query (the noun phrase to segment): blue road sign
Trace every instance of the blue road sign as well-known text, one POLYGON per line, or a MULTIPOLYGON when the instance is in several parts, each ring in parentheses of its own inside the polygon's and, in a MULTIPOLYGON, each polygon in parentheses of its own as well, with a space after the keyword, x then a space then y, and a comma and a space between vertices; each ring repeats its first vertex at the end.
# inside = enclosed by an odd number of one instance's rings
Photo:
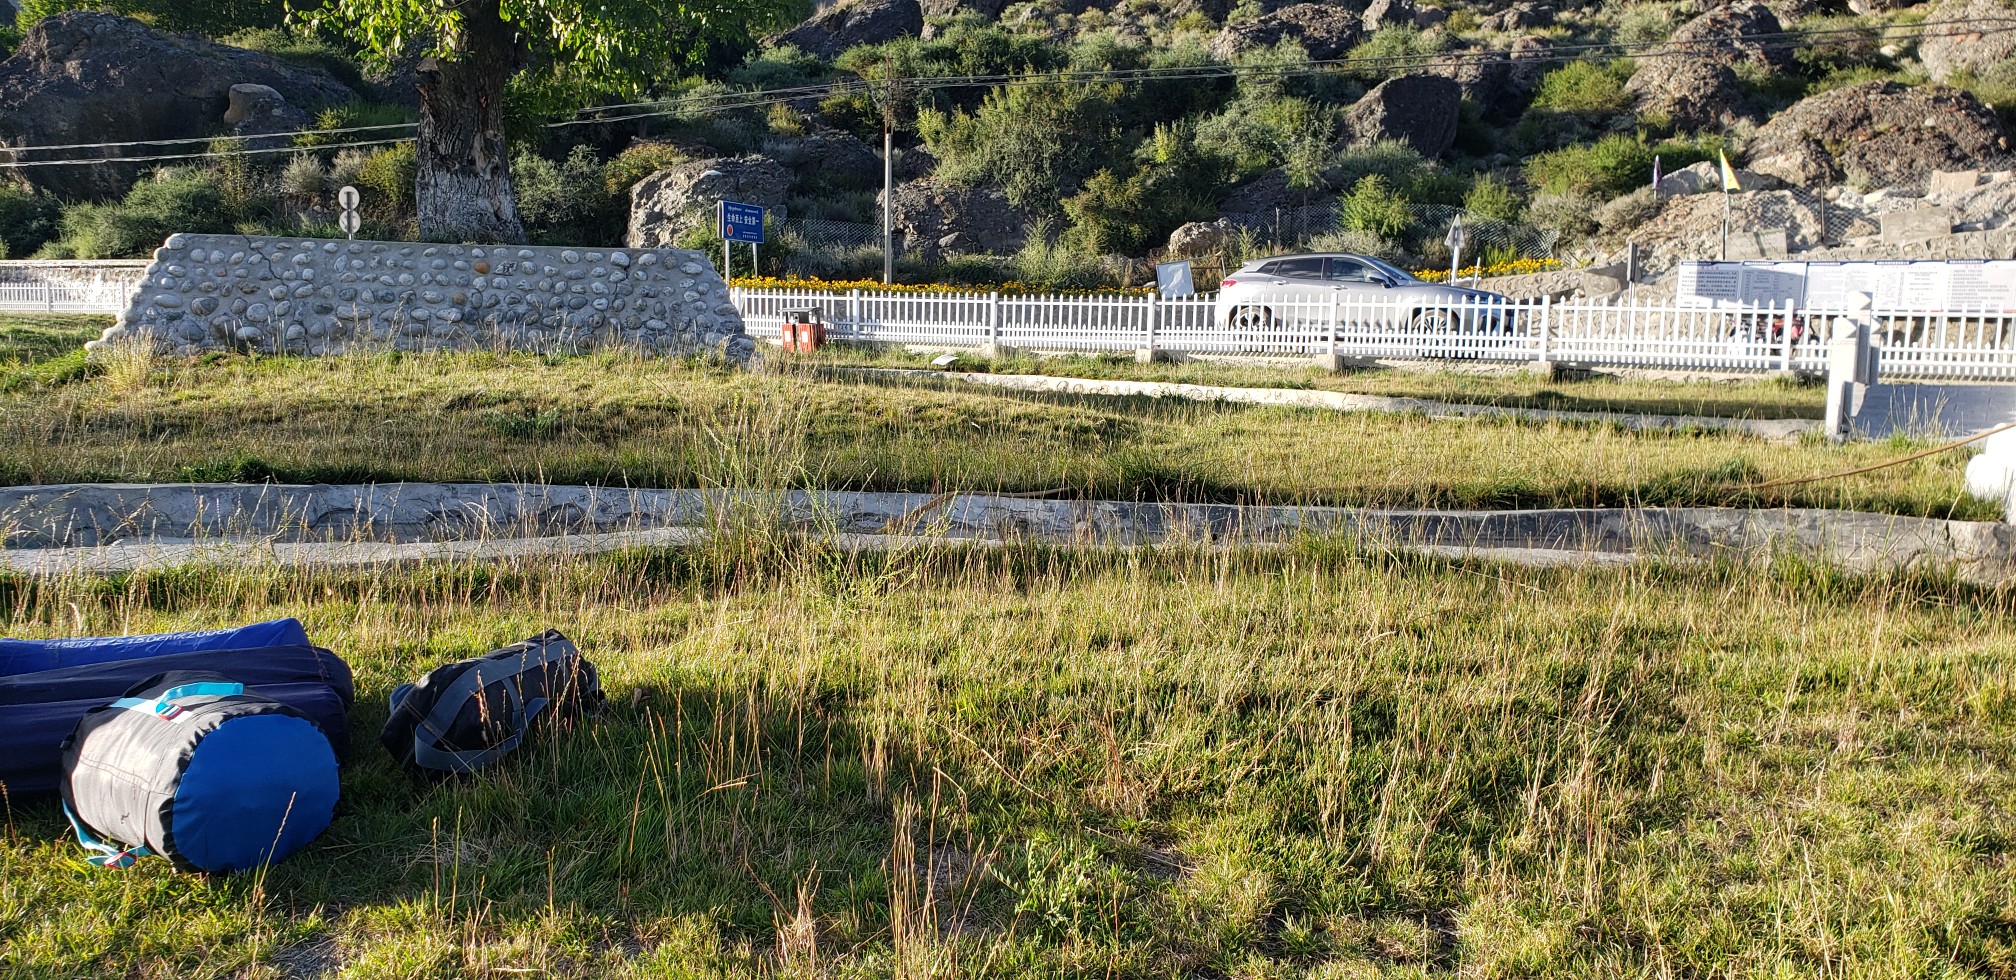
POLYGON ((720 237, 726 241, 759 244, 764 243, 764 231, 765 207, 729 201, 722 201, 720 205, 720 237))

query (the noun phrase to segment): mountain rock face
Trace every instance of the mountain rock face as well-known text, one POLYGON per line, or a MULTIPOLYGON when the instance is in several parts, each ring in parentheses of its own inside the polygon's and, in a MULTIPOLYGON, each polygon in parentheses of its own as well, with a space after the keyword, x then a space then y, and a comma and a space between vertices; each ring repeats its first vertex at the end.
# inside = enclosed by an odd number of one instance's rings
MULTIPOLYGON (((234 85, 264 86, 296 109, 306 110, 349 101, 357 94, 327 73, 189 35, 164 35, 128 17, 75 9, 44 18, 31 28, 13 55, 0 64, 0 145, 24 146, 204 137, 223 130, 234 85)), ((101 199, 122 194, 140 173, 137 165, 36 167, 17 170, 32 185, 66 199, 101 199)), ((201 148, 197 145, 71 151, 86 156, 150 156, 201 148)), ((16 157, 0 146, 0 157, 16 157)), ((52 159, 39 153, 26 159, 52 159)))
POLYGON ((855 46, 886 42, 899 37, 921 35, 924 27, 924 12, 918 0, 849 0, 823 9, 802 23, 770 38, 772 45, 791 45, 818 57, 830 59, 855 46))
POLYGON ((1407 143, 1423 155, 1432 158, 1448 151, 1455 138, 1462 92, 1457 82, 1439 75, 1417 74, 1390 79, 1377 85, 1348 111, 1346 121, 1354 140, 1367 143, 1382 140, 1399 140, 1407 143))
POLYGON ((1012 206, 1001 191, 991 188, 947 187, 930 178, 897 185, 893 205, 894 229, 903 236, 904 247, 932 259, 945 253, 1009 255, 1021 249, 1026 242, 1030 217, 1012 206))
MULTIPOLYGON (((228 95, 229 103, 224 118, 234 137, 249 137, 297 132, 312 127, 314 120, 307 112, 291 104, 277 90, 265 85, 246 83, 231 86, 228 95)), ((247 143, 256 148, 271 148, 289 145, 291 138, 273 137, 266 139, 250 139, 247 143)))
POLYGON ((723 199, 770 208, 772 220, 781 223, 786 217, 783 206, 793 181, 790 171, 775 161, 759 155, 700 160, 661 170, 631 187, 631 211, 626 243, 633 248, 670 247, 690 230, 714 227, 716 202, 723 199))
POLYGON ((2016 31, 1997 29, 1989 22, 2006 20, 2016 16, 2016 10, 1998 0, 1943 0, 1931 7, 1926 20, 1937 23, 1981 24, 1981 30, 1942 29, 1929 32, 1918 44, 1918 55, 1931 79, 1943 82, 1960 73, 1983 74, 1990 68, 2016 55, 2016 31))
POLYGON ((1251 20, 1227 27, 1217 35, 1212 44, 1212 53, 1221 59, 1228 60, 1245 51, 1271 48, 1284 39, 1299 43, 1313 60, 1327 60, 1340 57, 1360 40, 1362 15, 1345 6, 1313 3, 1302 3, 1280 9, 1251 20))
POLYGON ((1759 129, 1747 152, 1749 168, 1800 185, 1815 186, 1855 179, 1879 186, 1916 181, 1935 170, 1962 170, 2010 154, 2010 134, 1997 115, 1968 92, 1940 85, 1909 87, 1888 80, 1849 86, 1800 100, 1759 129))

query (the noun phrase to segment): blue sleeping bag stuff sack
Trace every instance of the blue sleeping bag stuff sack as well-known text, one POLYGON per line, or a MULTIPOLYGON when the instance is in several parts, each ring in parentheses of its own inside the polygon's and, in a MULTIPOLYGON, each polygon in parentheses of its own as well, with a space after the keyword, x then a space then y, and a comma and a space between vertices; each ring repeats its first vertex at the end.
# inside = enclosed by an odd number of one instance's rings
POLYGON ((299 622, 287 619, 230 630, 97 639, 40 641, 0 640, 0 790, 16 796, 57 790, 60 777, 60 746, 87 711, 120 697, 141 681, 168 671, 200 670, 221 672, 251 692, 285 703, 308 717, 321 729, 340 758, 347 750, 351 731, 347 715, 354 696, 350 668, 334 654, 311 645, 299 622))
POLYGON ((180 670, 150 678, 118 700, 88 712, 62 747, 64 807, 83 846, 98 853, 91 863, 120 869, 149 854, 164 856, 184 871, 227 872, 253 869, 287 857, 318 837, 330 824, 339 795, 338 761, 321 729, 297 709, 253 693, 221 673, 180 670))

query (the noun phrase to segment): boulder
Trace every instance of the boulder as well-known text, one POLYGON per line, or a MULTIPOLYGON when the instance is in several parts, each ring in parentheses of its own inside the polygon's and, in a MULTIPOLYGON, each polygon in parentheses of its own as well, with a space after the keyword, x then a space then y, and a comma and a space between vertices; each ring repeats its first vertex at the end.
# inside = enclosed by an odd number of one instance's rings
POLYGON ((1242 224, 1260 224, 1272 227, 1277 212, 1292 211, 1317 202, 1335 191, 1336 174, 1317 175, 1317 186, 1306 188, 1295 187, 1286 169, 1275 169, 1231 190, 1220 201, 1219 212, 1240 218, 1242 224))
POLYGON ((881 186, 883 166, 878 151, 851 134, 835 131, 811 133, 797 138, 773 140, 764 145, 764 155, 791 169, 801 182, 828 188, 864 188, 881 186))
POLYGON ((1523 1, 1495 14, 1483 18, 1481 24, 1484 28, 1505 33, 1513 33, 1551 26, 1556 18, 1556 10, 1551 6, 1523 1))
POLYGON ((1363 28, 1368 34, 1385 27, 1416 26, 1418 9, 1413 0, 1374 0, 1365 7, 1362 17, 1363 28))
POLYGON ((1512 74, 1510 80, 1528 94, 1536 90, 1541 78, 1555 66, 1552 41, 1537 35, 1522 35, 1512 41, 1507 50, 1506 57, 1512 74))
POLYGON ((1440 8, 1419 8, 1416 13, 1415 26, 1423 31, 1440 26, 1447 22, 1449 15, 1448 11, 1440 8))
POLYGON ((1918 5, 1922 0, 1847 0, 1847 6, 1851 12, 1863 15, 1882 14, 1918 5))
POLYGON ((1215 254, 1223 251, 1237 237, 1238 229, 1231 221, 1221 218, 1212 222, 1193 222, 1181 226, 1172 233, 1168 241, 1166 252, 1167 258, 1176 259, 1215 254))
POLYGON ((949 17, 964 13, 972 13, 988 20, 996 19, 1007 5, 1007 0, 921 0, 921 13, 925 18, 949 17))
POLYGON ((793 181, 789 169, 759 154, 741 157, 700 160, 660 170, 631 187, 631 209, 626 243, 633 248, 670 247, 692 228, 714 228, 716 203, 724 199, 771 208, 771 219, 781 222, 785 217, 783 205, 793 181))
MULTIPOLYGON (((2016 56, 2016 33, 2004 25, 1999 29, 1962 30, 1957 28, 1928 31, 1918 44, 1918 57, 1932 80, 1944 82, 1961 73, 1983 75, 1994 66, 2016 56)), ((1938 23, 1982 24, 2016 17, 2016 11, 1999 0, 1942 0, 1930 10, 1926 20, 1938 23)))
MULTIPOLYGON (((1656 187, 1661 199, 1721 190, 1722 179, 1718 163, 1713 161, 1702 161, 1662 175, 1656 187)), ((1770 190, 1778 186, 1780 182, 1773 177, 1734 167, 1740 188, 1746 191, 1770 190)))
MULTIPOLYGON (((296 132, 312 127, 314 120, 307 112, 292 105, 276 89, 265 85, 247 83, 231 86, 228 95, 229 104, 223 119, 231 128, 232 135, 239 137, 256 137, 268 134, 296 132)), ((291 137, 274 137, 265 139, 251 139, 247 141, 252 147, 263 149, 290 145, 291 137)))
POLYGON ((1488 117, 1516 112, 1531 93, 1531 86, 1516 83, 1511 63, 1501 55, 1483 48, 1472 48, 1450 53, 1423 67, 1420 71, 1450 79, 1457 84, 1462 98, 1469 101, 1488 117))
POLYGON ((1008 255, 1020 250, 1026 242, 1030 217, 1012 206, 1000 190, 993 188, 958 188, 941 185, 932 178, 897 185, 892 209, 895 229, 903 236, 904 247, 931 260, 944 253, 1008 255))
POLYGON ((1272 48, 1284 39, 1297 42, 1312 59, 1327 60, 1340 57, 1359 41, 1362 36, 1359 15, 1344 7, 1313 3, 1300 3, 1224 28, 1214 40, 1211 49, 1216 57, 1228 61, 1244 51, 1272 48))
POLYGON ((1852 178, 1878 186, 1914 181, 1935 170, 1957 170, 1975 166, 1984 158, 2007 155, 2011 136, 1997 115, 1968 92, 1940 85, 1909 87, 1888 80, 1847 86, 1799 101, 1759 129, 1745 152, 1749 168, 1797 184, 1812 186, 1836 183, 1852 178))
POLYGON ((1765 36, 1782 34, 1785 29, 1772 9, 1754 0, 1741 0, 1735 3, 1717 7, 1680 26, 1669 38, 1667 48, 1679 56, 1659 59, 1648 63, 1660 69, 1701 58, 1732 67, 1740 63, 1748 63, 1772 73, 1794 70, 1798 66, 1791 45, 1783 41, 1759 39, 1765 36))
POLYGON ((1346 113, 1346 123, 1353 139, 1359 143, 1390 139, 1404 141, 1428 158, 1436 157, 1449 149, 1455 136, 1462 93, 1457 83, 1449 78, 1431 74, 1413 74, 1390 79, 1373 88, 1346 113))
POLYGON ((1741 118, 1747 118, 1740 81, 1728 65, 1705 59, 1676 58, 1646 61, 1633 75, 1625 88, 1636 96, 1635 109, 1640 116, 1664 117, 1674 129, 1689 131, 1720 129, 1741 118))
POLYGON ((818 57, 831 59, 856 46, 886 42, 900 37, 920 35, 924 27, 923 10, 918 0, 844 0, 819 11, 801 24, 771 37, 768 42, 773 46, 791 45, 818 57))
MULTIPOLYGON (((202 137, 223 134, 234 85, 251 84, 270 88, 287 103, 305 110, 353 100, 357 95, 329 74, 195 36, 162 34, 130 18, 95 11, 71 10, 41 19, 30 29, 13 55, 0 64, 0 155, 12 159, 3 147, 202 137)), ((67 199, 103 199, 125 193, 143 164, 22 168, 18 173, 36 187, 67 199)), ((88 150, 88 156, 147 156, 162 153, 161 147, 88 150)))

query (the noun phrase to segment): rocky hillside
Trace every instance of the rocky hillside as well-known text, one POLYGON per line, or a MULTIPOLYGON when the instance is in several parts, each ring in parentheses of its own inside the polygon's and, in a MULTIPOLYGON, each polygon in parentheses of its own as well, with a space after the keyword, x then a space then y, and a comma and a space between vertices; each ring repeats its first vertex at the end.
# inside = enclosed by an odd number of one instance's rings
MULTIPOLYGON (((1724 151, 1749 173, 1742 230, 1791 247, 1833 247, 1877 232, 1882 209, 1920 198, 1933 172, 2007 169, 2016 86, 2016 13, 1996 0, 1850 0, 1847 8, 1805 0, 1561 5, 1497 0, 1035 0, 841 0, 751 42, 746 57, 655 85, 673 108, 653 118, 548 131, 536 124, 554 106, 527 96, 517 165, 535 238, 582 243, 705 244, 713 201, 727 195, 773 206, 780 225, 771 268, 838 275, 878 268, 882 128, 891 122, 897 149, 894 213, 910 275, 1099 277, 1133 260, 1185 252, 1236 255, 1295 246, 1355 248, 1418 264, 1447 261, 1440 242, 1449 217, 1463 214, 1492 259, 1538 254, 1601 259, 1632 240, 1670 261, 1705 248, 1691 191, 1720 189, 1702 164, 1724 151)), ((397 74, 373 84, 344 58, 342 38, 288 38, 272 30, 218 39, 159 33, 122 16, 71 11, 32 24, 0 70, 0 142, 13 146, 286 132, 316 124, 407 118, 397 74)), ((238 168, 237 211, 206 220, 304 229, 326 221, 333 182, 382 183, 373 218, 394 229, 400 220, 398 149, 335 153, 306 146, 238 168)), ((32 191, 0 194, 0 211, 44 209, 41 230, 56 254, 105 250, 111 211, 131 205, 138 165, 15 170, 32 191)), ((0 232, 15 255, 40 244, 2 213, 0 232)))

